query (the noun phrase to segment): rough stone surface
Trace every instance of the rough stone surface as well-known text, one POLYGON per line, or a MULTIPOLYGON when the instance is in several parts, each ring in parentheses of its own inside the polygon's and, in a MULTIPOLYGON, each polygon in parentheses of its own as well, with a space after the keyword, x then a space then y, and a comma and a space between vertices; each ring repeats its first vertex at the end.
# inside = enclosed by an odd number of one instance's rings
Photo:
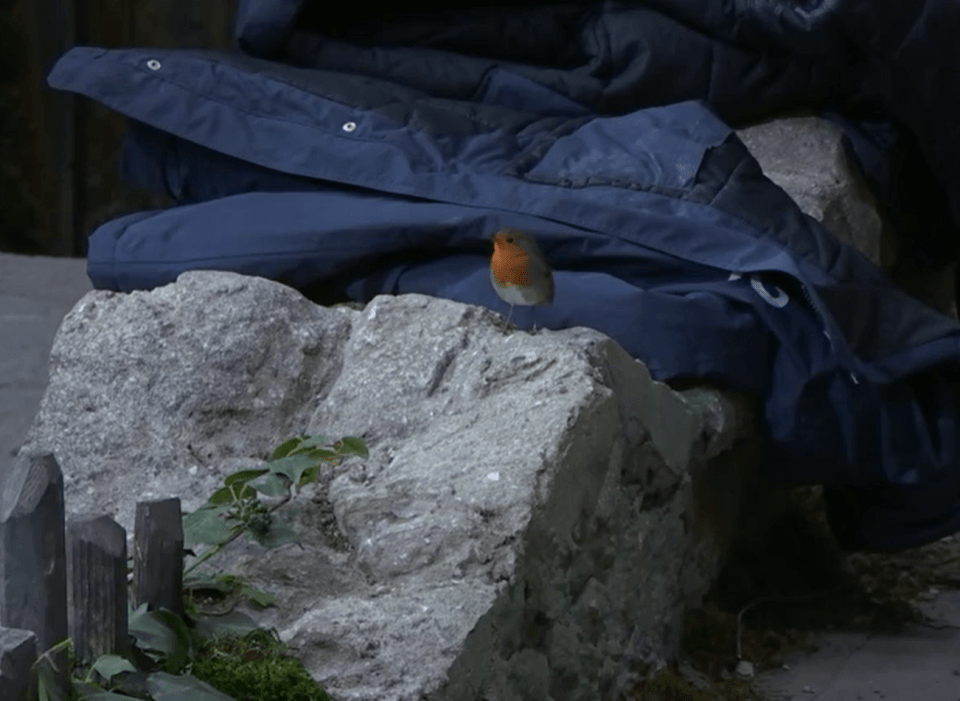
POLYGON ((135 502, 177 495, 188 511, 201 504, 227 473, 260 464, 276 442, 300 432, 363 436, 371 455, 330 468, 286 508, 304 544, 267 551, 239 540, 212 561, 277 594, 277 606, 251 614, 297 649, 308 670, 338 699, 562 700, 613 698, 676 651, 683 609, 707 592, 754 496, 755 435, 752 415, 742 401, 706 388, 677 393, 650 379, 645 369, 608 338, 588 329, 501 334, 492 312, 420 295, 375 298, 363 311, 319 308, 291 289, 262 279, 226 273, 194 272, 150 293, 89 292, 65 318, 51 353, 51 382, 23 452, 54 451, 64 470, 68 512, 109 512, 132 534, 135 502))
POLYGON ((841 142, 843 132, 838 126, 827 120, 815 117, 797 117, 774 120, 738 131, 738 136, 759 163, 765 175, 790 195, 804 213, 818 221, 839 239, 856 247, 877 266, 888 271, 892 268, 896 254, 893 236, 877 209, 877 202, 854 164, 850 162, 841 142))
POLYGON ((798 205, 803 212, 818 221, 841 241, 853 245, 890 276, 894 283, 941 312, 957 318, 953 263, 934 273, 917 270, 909 261, 901 260, 896 239, 883 212, 883 205, 875 198, 857 166, 851 161, 842 144, 843 131, 836 124, 818 117, 793 117, 774 120, 739 130, 737 135, 760 164, 764 174, 783 189, 798 205))

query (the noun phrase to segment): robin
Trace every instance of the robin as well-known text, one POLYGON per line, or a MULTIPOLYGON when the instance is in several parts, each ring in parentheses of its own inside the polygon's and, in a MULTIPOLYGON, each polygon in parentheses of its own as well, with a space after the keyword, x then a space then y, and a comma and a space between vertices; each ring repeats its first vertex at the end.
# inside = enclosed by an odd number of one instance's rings
POLYGON ((503 328, 507 328, 514 305, 534 306, 548 304, 553 301, 554 293, 553 270, 532 235, 522 230, 507 227, 499 230, 493 236, 494 249, 490 266, 490 279, 495 291, 500 298, 511 305, 509 314, 503 328))

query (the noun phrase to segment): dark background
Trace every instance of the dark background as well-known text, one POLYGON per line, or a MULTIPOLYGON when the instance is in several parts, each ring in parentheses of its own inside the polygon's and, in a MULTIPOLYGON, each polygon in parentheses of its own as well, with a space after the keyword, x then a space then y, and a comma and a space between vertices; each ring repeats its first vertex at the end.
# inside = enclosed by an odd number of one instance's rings
POLYGON ((121 185, 118 178, 119 146, 126 128, 124 118, 89 100, 53 90, 46 86, 46 75, 57 59, 71 46, 196 48, 200 47, 225 48, 232 44, 231 26, 236 0, 0 0, 0 251, 61 256, 84 256, 86 236, 100 223, 132 211, 166 206, 167 198, 133 191, 121 185))

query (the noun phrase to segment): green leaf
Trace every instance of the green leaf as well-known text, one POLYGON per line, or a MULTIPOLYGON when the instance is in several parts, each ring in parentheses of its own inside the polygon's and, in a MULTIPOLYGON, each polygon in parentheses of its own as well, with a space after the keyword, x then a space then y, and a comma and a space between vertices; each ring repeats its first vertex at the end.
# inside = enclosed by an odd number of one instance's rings
POLYGON ((273 605, 276 599, 275 595, 263 590, 258 589, 244 583, 240 593, 257 605, 261 607, 267 607, 273 605))
POLYGON ((274 518, 269 530, 264 534, 251 533, 250 535, 259 543, 268 550, 277 548, 290 543, 297 543, 299 546, 299 540, 296 532, 291 525, 279 518, 274 518))
POLYGON ((354 455, 363 458, 368 458, 369 454, 368 450, 362 438, 356 437, 345 437, 335 443, 334 447, 340 455, 354 455))
POLYGON ((93 663, 92 668, 109 682, 116 675, 122 672, 133 672, 137 671, 130 661, 118 655, 106 654, 101 656, 93 663))
MULTIPOLYGON (((191 582, 189 588, 195 588, 211 589, 225 593, 234 593, 241 597, 246 597, 257 605, 263 607, 271 606, 275 600, 274 595, 254 587, 245 582, 242 577, 232 574, 220 573, 211 579, 199 580, 195 583, 191 582)), ((184 588, 188 588, 188 584, 185 581, 184 588)))
POLYGON ((74 687, 80 697, 84 701, 142 701, 139 697, 131 696, 113 691, 105 691, 99 686, 92 683, 82 683, 75 683, 74 687))
POLYGON ((294 484, 298 483, 303 472, 312 467, 316 466, 316 460, 310 456, 305 454, 298 454, 285 457, 273 462, 268 463, 268 467, 272 473, 281 474, 285 476, 289 479, 289 483, 294 484))
POLYGON ((239 597, 245 597, 260 607, 266 607, 272 605, 275 600, 275 595, 256 588, 244 582, 242 578, 235 575, 221 573, 213 576, 191 573, 184 577, 183 587, 185 591, 214 591, 223 594, 235 594, 239 597))
POLYGON ((300 445, 303 440, 303 437, 293 437, 284 441, 275 448, 269 457, 269 461, 277 460, 286 456, 300 445))
POLYGON ((38 660, 36 669, 38 690, 38 698, 42 701, 68 701, 64 692, 65 690, 59 681, 57 676, 49 664, 49 660, 38 660))
POLYGON ((221 583, 230 591, 238 591, 242 588, 244 581, 240 575, 223 572, 218 572, 214 577, 216 581, 221 583))
POLYGON ((267 496, 286 496, 289 492, 290 480, 284 475, 271 472, 251 482, 248 486, 267 496))
POLYGON ((201 507, 195 511, 184 515, 183 522, 184 545, 204 544, 217 545, 224 543, 232 536, 233 527, 237 523, 232 519, 224 519, 219 516, 229 511, 229 504, 215 507, 201 507))
POLYGON ((224 480, 225 486, 215 491, 207 501, 211 504, 231 504, 237 501, 255 496, 254 491, 246 484, 251 480, 255 479, 268 472, 268 468, 258 468, 238 471, 227 476, 224 480))
POLYGON ((164 607, 153 612, 154 616, 174 633, 174 643, 171 651, 167 653, 167 659, 164 665, 165 671, 178 674, 187 664, 190 658, 191 650, 190 634, 182 618, 164 607))
POLYGON ((174 675, 163 672, 157 672, 149 676, 147 680, 147 689, 155 701, 235 701, 232 697, 224 694, 208 684, 191 675, 174 675))
POLYGON ((322 447, 328 444, 329 438, 322 435, 315 435, 302 438, 298 447, 297 450, 306 450, 308 449, 322 447))
POLYGON ((136 640, 137 646, 144 650, 154 651, 168 657, 177 652, 178 639, 177 634, 162 617, 158 616, 158 611, 145 611, 146 605, 142 605, 142 610, 138 609, 134 614, 128 617, 128 631, 136 640))
POLYGON ((241 470, 231 474, 224 479, 224 483, 227 487, 241 485, 267 472, 267 468, 258 468, 254 469, 241 470))
POLYGON ((61 665, 70 664, 74 648, 72 638, 66 638, 41 653, 31 666, 32 673, 36 673, 38 697, 42 701, 68 701, 69 683, 65 685, 64 680, 56 670, 61 665))
MULTIPOLYGON (((255 496, 254 491, 245 483, 247 479, 242 482, 222 487, 214 491, 208 499, 204 507, 211 505, 229 505, 246 498, 255 496)), ((262 474, 268 470, 264 469, 256 471, 262 474)))
POLYGON ((319 469, 318 465, 313 467, 309 468, 302 473, 300 480, 296 483, 297 492, 299 493, 301 487, 310 482, 317 480, 319 473, 319 469))
POLYGON ((220 592, 228 591, 228 585, 224 583, 217 578, 209 575, 196 572, 191 572, 183 576, 183 590, 212 590, 220 592))
POLYGON ((202 637, 207 638, 216 636, 221 637, 236 635, 243 635, 259 628, 256 622, 248 615, 236 610, 232 610, 224 615, 201 615, 196 622, 196 632, 202 637))
POLYGON ((236 499, 234 490, 226 486, 217 489, 211 494, 203 508, 207 505, 216 505, 216 506, 232 504, 236 499))

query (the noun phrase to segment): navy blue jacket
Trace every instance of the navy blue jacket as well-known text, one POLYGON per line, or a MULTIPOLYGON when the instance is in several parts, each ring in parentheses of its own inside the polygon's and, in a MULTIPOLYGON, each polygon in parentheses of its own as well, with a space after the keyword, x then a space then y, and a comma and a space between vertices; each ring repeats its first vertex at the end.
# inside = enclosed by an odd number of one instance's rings
POLYGON ((99 227, 89 239, 88 270, 95 287, 125 291, 162 286, 189 269, 228 269, 365 300, 379 293, 423 293, 507 311, 488 283, 489 234, 505 224, 534 232, 557 273, 554 305, 513 310, 518 326, 588 326, 608 333, 661 380, 702 379, 761 396, 766 476, 778 484, 825 484, 831 525, 843 546, 898 550, 960 530, 960 326, 896 289, 858 252, 837 242, 767 179, 728 125, 799 107, 829 110, 850 129, 850 143, 919 259, 941 260, 955 251, 960 153, 957 101, 957 5, 947 0, 804 4, 694 2, 602 3, 418 10, 337 23, 308 0, 243 0, 235 29, 242 52, 74 48, 56 64, 50 85, 92 97, 132 120, 122 168, 132 183, 172 193, 180 206, 123 217, 99 227), (921 155, 902 167, 886 158, 884 135, 893 133, 921 155), (925 209, 898 203, 904 187, 924 183, 925 209))

